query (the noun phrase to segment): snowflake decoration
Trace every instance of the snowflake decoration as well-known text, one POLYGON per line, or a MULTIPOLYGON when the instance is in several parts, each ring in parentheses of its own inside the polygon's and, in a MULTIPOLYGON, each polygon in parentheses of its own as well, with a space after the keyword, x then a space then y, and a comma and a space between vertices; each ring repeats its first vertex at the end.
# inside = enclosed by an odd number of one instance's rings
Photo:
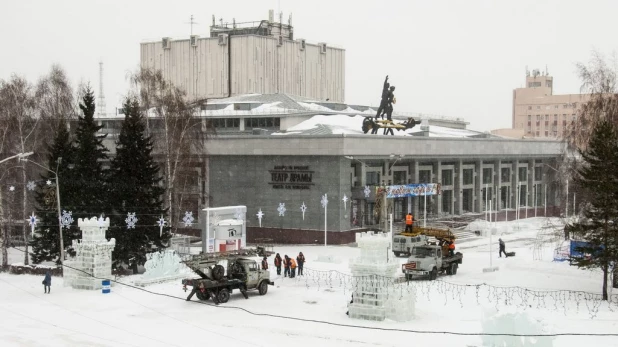
POLYGON ((9 189, 9 191, 13 192, 14 190, 15 192, 15 187, 14 186, 10 186, 9 189))
POLYGON ((261 228, 261 222, 264 215, 264 214, 260 208, 258 212, 256 215, 259 221, 259 224, 261 228))
POLYGON ((347 204, 348 198, 344 193, 344 198, 343 196, 342 200, 344 203, 344 209, 347 210, 347 204))
POLYGON ((158 219, 157 224, 160 228, 160 237, 162 236, 162 232, 163 228, 164 227, 166 223, 166 222, 162 215, 159 220, 158 219))
POLYGON ((234 215, 235 219, 240 220, 244 220, 244 213, 243 213, 241 208, 237 208, 234 215))
POLYGON ((29 224, 31 227, 35 227, 38 222, 38 218, 34 215, 34 211, 31 216, 30 216, 28 220, 29 224))
POLYGON ((185 213, 185 217, 184 215, 183 220, 185 227, 187 227, 191 226, 194 220, 194 218, 191 211, 186 211, 185 213))
POLYGON ((326 208, 328 204, 328 201, 327 194, 324 194, 321 199, 321 204, 323 208, 326 208))
POLYGON ((128 229, 134 229, 138 220, 135 215, 137 213, 130 213, 130 211, 127 215, 127 217, 125 220, 128 229))
POLYGON ((284 216, 286 209, 285 207, 285 203, 280 203, 278 208, 277 209, 278 213, 279 211, 279 216, 284 216))
POLYGON ((97 218, 97 222, 98 222, 100 228, 102 228, 103 227, 105 222, 105 217, 104 219, 103 215, 99 215, 101 216, 97 218))
POLYGON ((210 218, 210 225, 215 226, 217 226, 219 223, 221 219, 219 215, 215 212, 210 218))
POLYGON ((33 181, 29 181, 27 184, 27 188, 29 191, 33 191, 36 187, 36 183, 33 181))
POLYGON ((365 186, 364 191, 365 198, 369 198, 371 193, 371 190, 369 186, 365 186))
POLYGON ((74 221, 72 217, 72 211, 66 212, 68 211, 63 210, 62 212, 61 219, 61 223, 62 227, 67 228, 71 227, 70 226, 73 222, 74 221))
POLYGON ((305 214, 306 210, 307 212, 307 207, 304 202, 303 202, 300 208, 300 209, 302 213, 303 220, 304 220, 305 214))

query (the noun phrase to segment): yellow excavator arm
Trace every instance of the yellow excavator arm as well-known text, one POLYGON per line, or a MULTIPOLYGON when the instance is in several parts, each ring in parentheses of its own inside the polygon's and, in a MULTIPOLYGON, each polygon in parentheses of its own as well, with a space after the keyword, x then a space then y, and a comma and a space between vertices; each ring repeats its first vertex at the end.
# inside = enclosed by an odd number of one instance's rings
POLYGON ((398 235, 402 236, 406 236, 415 237, 420 235, 424 235, 434 237, 439 240, 444 240, 452 242, 456 239, 456 236, 448 229, 435 228, 427 227, 422 227, 414 226, 414 232, 410 233, 402 233, 398 235))

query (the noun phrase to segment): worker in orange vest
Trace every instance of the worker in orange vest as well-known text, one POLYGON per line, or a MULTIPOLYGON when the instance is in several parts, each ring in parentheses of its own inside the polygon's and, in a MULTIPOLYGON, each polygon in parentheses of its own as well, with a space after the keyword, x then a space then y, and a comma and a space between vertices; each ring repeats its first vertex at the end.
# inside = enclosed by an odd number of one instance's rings
POLYGON ((415 220, 413 215, 410 213, 409 212, 406 216, 406 223, 405 232, 412 232, 413 230, 413 224, 415 220))
POLYGON ((455 247, 454 243, 452 240, 449 244, 448 248, 449 250, 449 255, 452 256, 454 255, 455 247))
POLYGON ((296 269, 297 265, 295 259, 291 258, 289 258, 291 272, 290 274, 290 278, 294 278, 296 273, 296 269))

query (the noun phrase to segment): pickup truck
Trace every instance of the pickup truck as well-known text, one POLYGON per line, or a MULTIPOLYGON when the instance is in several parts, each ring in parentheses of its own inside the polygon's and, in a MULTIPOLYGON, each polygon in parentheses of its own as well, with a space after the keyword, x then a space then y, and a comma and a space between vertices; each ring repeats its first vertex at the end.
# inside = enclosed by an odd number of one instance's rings
POLYGON ((448 250, 444 246, 428 244, 416 246, 411 250, 411 254, 406 264, 402 264, 402 271, 408 281, 416 276, 429 276, 429 280, 435 280, 439 274, 444 273, 448 275, 456 275, 459 264, 462 264, 463 258, 463 253, 457 252, 451 255, 448 250))

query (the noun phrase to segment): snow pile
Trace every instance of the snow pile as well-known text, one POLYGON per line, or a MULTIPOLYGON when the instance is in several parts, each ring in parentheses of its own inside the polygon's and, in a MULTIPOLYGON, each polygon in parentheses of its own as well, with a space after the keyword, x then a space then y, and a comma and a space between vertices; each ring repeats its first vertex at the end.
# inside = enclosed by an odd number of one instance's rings
POLYGON ((159 283, 178 279, 192 272, 189 268, 181 262, 181 259, 175 250, 164 250, 166 251, 149 253, 146 256, 147 260, 144 266, 146 270, 140 279, 135 282, 138 285, 145 286, 143 285, 154 283, 159 283))
MULTIPOLYGON (((499 314, 483 321, 483 333, 490 334, 522 334, 523 330, 526 334, 535 335, 542 335, 547 333, 543 331, 542 324, 538 321, 534 321, 527 312, 511 313, 499 314)), ((548 336, 526 337, 499 335, 487 335, 483 337, 483 346, 508 347, 553 347, 553 337, 548 336)))
POLYGON ((389 286, 389 281, 385 281, 384 278, 395 278, 400 265, 397 258, 388 258, 388 254, 391 248, 391 234, 356 233, 356 241, 361 251, 361 256, 350 261, 350 268, 354 277, 358 279, 358 284, 353 294, 352 302, 348 305, 350 318, 369 320, 382 321, 387 318, 399 321, 409 320, 414 316, 415 295, 414 291, 394 295, 392 291, 393 287, 389 286))
POLYGON ((101 278, 108 279, 112 279, 112 252, 115 246, 115 238, 107 241, 105 234, 110 222, 108 217, 100 220, 96 217, 89 219, 78 219, 78 226, 82 231, 82 240, 72 240, 72 246, 76 252, 76 256, 65 262, 64 273, 64 285, 72 287, 76 289, 101 289, 102 285, 101 278))

